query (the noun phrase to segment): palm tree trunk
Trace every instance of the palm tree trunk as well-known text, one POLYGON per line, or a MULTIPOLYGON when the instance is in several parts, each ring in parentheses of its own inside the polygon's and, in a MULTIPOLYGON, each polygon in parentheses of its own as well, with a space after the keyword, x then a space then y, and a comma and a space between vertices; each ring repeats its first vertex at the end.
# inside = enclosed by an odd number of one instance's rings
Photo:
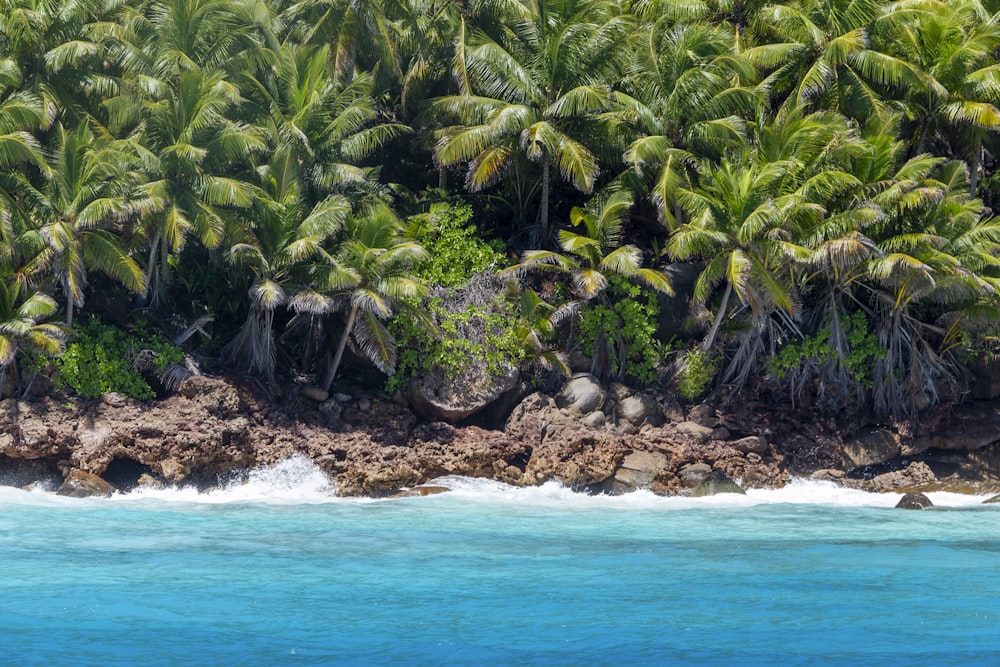
POLYGON ((542 166, 542 186, 540 207, 539 211, 540 227, 540 248, 547 248, 549 243, 549 209, 550 187, 550 160, 548 156, 543 159, 542 166))
POLYGON ((332 363, 324 380, 323 387, 324 391, 329 391, 335 377, 340 364, 347 341, 353 328, 359 307, 359 303, 353 303, 345 328, 337 349, 332 363))
POLYGON ((981 138, 977 135, 973 142, 973 146, 969 170, 970 172, 970 196, 975 198, 977 193, 982 159, 982 145, 981 138))
POLYGON ((701 346, 701 352, 708 352, 711 348, 721 324, 722 319, 726 310, 732 290, 732 283, 727 283, 718 311, 711 327, 706 337, 701 346))

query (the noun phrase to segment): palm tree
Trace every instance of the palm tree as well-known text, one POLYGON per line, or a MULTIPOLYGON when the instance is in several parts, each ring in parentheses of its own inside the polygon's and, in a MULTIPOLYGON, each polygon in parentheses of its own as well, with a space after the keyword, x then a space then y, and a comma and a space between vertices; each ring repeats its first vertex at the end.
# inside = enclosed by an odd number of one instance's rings
POLYGON ((138 156, 127 141, 117 141, 95 136, 88 123, 83 122, 72 132, 57 124, 52 131, 53 143, 44 183, 39 189, 22 173, 11 177, 30 206, 29 214, 35 227, 29 234, 37 237, 41 250, 26 268, 31 274, 52 273, 66 300, 66 325, 72 327, 74 307, 82 307, 90 269, 109 274, 134 293, 141 294, 145 289, 144 273, 123 247, 121 235, 126 225, 142 214, 149 214, 154 206, 140 191, 140 176, 134 171, 139 165, 138 156))
MULTIPOLYGON (((605 306, 611 305, 606 292, 611 274, 637 281, 658 291, 669 294, 673 293, 667 277, 661 272, 641 266, 642 254, 635 245, 621 245, 623 227, 632 203, 631 193, 619 191, 592 201, 589 209, 573 208, 569 221, 575 227, 582 227, 586 233, 580 234, 564 229, 559 232, 560 243, 563 253, 545 250, 529 250, 523 254, 520 263, 504 270, 502 274, 520 275, 530 270, 555 271, 569 276, 571 286, 583 303, 567 303, 560 307, 560 317, 595 299, 605 306)), ((597 334, 595 341, 594 371, 603 377, 612 369, 603 366, 600 360, 613 358, 618 360, 617 376, 624 377, 626 362, 624 334, 618 325, 613 342, 603 327, 597 334), (618 354, 608 353, 612 342, 617 345, 618 354)), ((520 305, 523 313, 525 305, 532 305, 530 301, 520 305)))
POLYGON ((8 369, 13 367, 16 373, 18 355, 23 350, 52 355, 61 352, 66 330, 57 325, 42 322, 56 310, 56 303, 52 298, 40 292, 28 289, 17 274, 13 273, 8 265, 0 264, 0 389, 4 386, 8 369))
POLYGON ((435 151, 436 160, 444 166, 468 161, 466 187, 476 192, 512 175, 525 201, 529 197, 527 179, 538 178, 538 222, 543 245, 548 244, 552 168, 581 192, 591 192, 600 172, 596 151, 600 115, 612 107, 612 84, 620 77, 625 51, 620 44, 628 32, 630 17, 621 13, 619 3, 608 0, 524 0, 505 4, 512 16, 492 16, 479 23, 485 27, 467 34, 465 25, 455 62, 455 76, 459 79, 460 94, 435 100, 434 110, 457 123, 441 132, 435 151), (525 171, 533 163, 541 169, 525 171))
POLYGON ((900 59, 909 63, 916 78, 902 93, 906 116, 913 125, 913 154, 932 152, 965 160, 969 166, 969 188, 974 197, 978 189, 983 159, 983 143, 987 136, 1000 132, 1000 79, 995 54, 1000 45, 1000 25, 995 17, 983 18, 980 3, 961 1, 931 4, 897 29, 888 45, 900 59))
POLYGON ((412 276, 412 267, 426 257, 426 252, 420 245, 402 237, 403 224, 386 204, 375 199, 363 206, 359 213, 348 217, 335 261, 324 275, 331 308, 349 308, 346 324, 322 385, 327 392, 334 380, 349 338, 353 337, 365 355, 383 372, 390 376, 394 371, 396 355, 395 341, 382 321, 392 316, 397 306, 405 306, 404 299, 424 296, 429 289, 412 276))
POLYGON ((254 275, 254 282, 250 289, 251 307, 246 320, 236 337, 224 351, 227 357, 244 362, 250 372, 261 372, 269 381, 273 381, 275 366, 274 314, 277 308, 297 298, 301 303, 305 292, 315 290, 309 267, 316 263, 330 264, 333 260, 326 250, 327 243, 340 229, 350 211, 350 205, 344 197, 332 196, 322 201, 310 210, 305 208, 297 172, 298 167, 290 150, 286 149, 274 154, 270 163, 262 171, 262 191, 267 197, 256 202, 251 227, 251 238, 232 247, 229 254, 232 261, 249 267, 254 275))

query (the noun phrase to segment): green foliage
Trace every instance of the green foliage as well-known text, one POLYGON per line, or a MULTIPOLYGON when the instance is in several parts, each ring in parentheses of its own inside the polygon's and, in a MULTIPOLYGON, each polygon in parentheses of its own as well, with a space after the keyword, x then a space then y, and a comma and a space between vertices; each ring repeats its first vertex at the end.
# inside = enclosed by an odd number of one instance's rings
POLYGON ((432 205, 428 213, 411 216, 408 221, 408 234, 423 245, 431 257, 415 267, 415 275, 424 282, 448 288, 461 286, 473 275, 502 265, 506 260, 503 244, 496 240, 485 242, 471 223, 473 212, 468 203, 450 204, 440 203, 432 205))
POLYGON ((640 287, 617 275, 610 275, 609 280, 609 298, 607 303, 589 302, 581 312, 577 330, 579 342, 584 353, 592 357, 601 353, 601 346, 605 344, 610 368, 622 371, 624 376, 646 384, 655 381, 657 367, 662 360, 664 349, 662 343, 655 338, 656 324, 660 309, 654 291, 640 287))
POLYGON ((422 306, 438 327, 436 331, 421 321, 405 313, 395 318, 390 325, 390 330, 398 343, 399 351, 396 374, 388 379, 387 390, 392 391, 402 388, 413 378, 426 373, 438 373, 447 378, 455 378, 467 373, 474 373, 489 377, 500 377, 524 359, 525 353, 523 342, 518 335, 518 320, 511 305, 505 300, 499 298, 485 306, 470 305, 456 311, 450 311, 441 297, 431 299, 422 306))
POLYGON ((696 348, 687 352, 684 358, 684 364, 676 379, 676 388, 679 395, 686 400, 692 401, 702 396, 714 379, 719 369, 719 356, 696 348))
MULTIPOLYGON (((879 343, 877 339, 868 329, 868 323, 864 312, 859 310, 843 320, 844 331, 850 352, 840 360, 848 374, 858 385, 870 390, 873 384, 872 367, 872 360, 885 358, 886 351, 879 343)), ((838 356, 830 344, 830 328, 822 328, 814 335, 805 337, 802 341, 784 346, 769 362, 769 369, 782 381, 791 373, 802 370, 808 366, 820 368, 833 365, 838 361, 838 356)))
POLYGON ((183 352, 142 328, 129 332, 102 323, 93 318, 77 329, 77 336, 66 348, 64 354, 54 360, 56 370, 55 383, 58 388, 68 387, 83 397, 96 398, 105 393, 114 392, 140 400, 154 398, 154 392, 142 374, 142 370, 163 370, 169 363, 180 363, 183 359, 183 352))

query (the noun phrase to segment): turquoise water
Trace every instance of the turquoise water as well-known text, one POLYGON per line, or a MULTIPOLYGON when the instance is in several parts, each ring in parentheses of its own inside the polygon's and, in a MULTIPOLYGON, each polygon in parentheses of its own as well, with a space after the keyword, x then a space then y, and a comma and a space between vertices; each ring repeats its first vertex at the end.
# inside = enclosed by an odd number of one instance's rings
POLYGON ((300 461, 209 497, 179 490, 101 500, 74 500, 4 488, 0 498, 0 665, 240 665, 244 664, 739 665, 942 665, 997 664, 1000 655, 1000 508, 957 496, 931 497, 960 507, 951 511, 910 512, 890 509, 897 498, 802 484, 779 491, 706 499, 664 499, 641 493, 617 498, 583 497, 553 486, 522 490, 471 480, 445 480, 455 491, 437 496, 383 501, 332 499, 319 473, 300 461))

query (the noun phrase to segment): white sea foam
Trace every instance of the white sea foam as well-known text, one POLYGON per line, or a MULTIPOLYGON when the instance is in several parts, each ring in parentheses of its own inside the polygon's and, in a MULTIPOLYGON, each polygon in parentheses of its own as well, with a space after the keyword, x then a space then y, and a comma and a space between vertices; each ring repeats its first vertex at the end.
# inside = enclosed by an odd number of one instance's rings
MULTIPOLYGON (((492 480, 453 476, 435 479, 429 484, 449 488, 449 493, 433 496, 406 498, 406 502, 435 502, 439 497, 449 502, 460 501, 567 509, 651 509, 678 510, 717 507, 749 507, 771 504, 821 505, 847 507, 893 507, 901 497, 900 493, 878 494, 840 487, 833 482, 812 480, 795 480, 781 489, 749 489, 746 495, 726 494, 702 498, 658 496, 648 491, 638 491, 617 496, 582 494, 553 481, 534 487, 516 487, 492 480)), ((193 486, 138 489, 128 494, 115 494, 110 502, 156 501, 210 504, 249 503, 296 504, 385 502, 371 499, 337 497, 335 485, 325 473, 307 458, 297 455, 273 465, 259 468, 206 492, 200 492, 193 486)), ((25 490, 0 486, 0 507, 11 504, 54 505, 81 503, 78 499, 60 497, 42 489, 25 490)), ((967 507, 979 505, 990 496, 932 492, 927 494, 936 507, 967 507)), ((87 499, 88 503, 108 502, 108 499, 87 499)))

